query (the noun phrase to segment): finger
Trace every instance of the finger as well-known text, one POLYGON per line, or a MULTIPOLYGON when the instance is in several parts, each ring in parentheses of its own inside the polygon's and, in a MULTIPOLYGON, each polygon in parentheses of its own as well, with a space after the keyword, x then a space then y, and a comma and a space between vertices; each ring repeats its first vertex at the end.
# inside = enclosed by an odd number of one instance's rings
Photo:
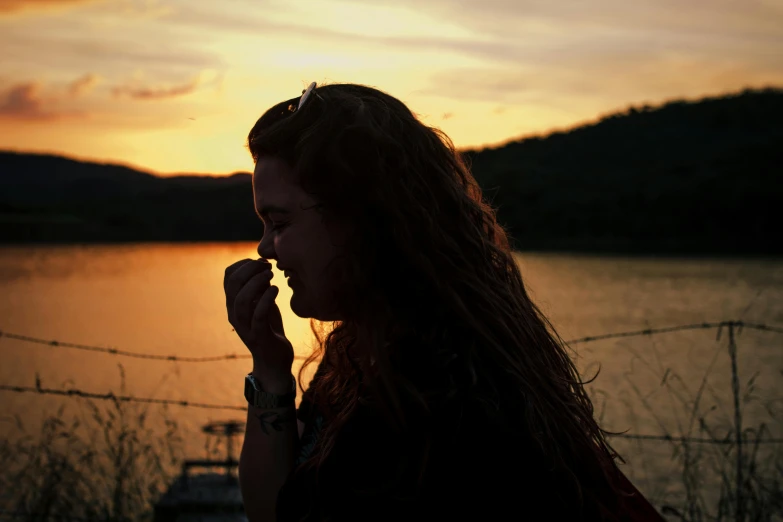
POLYGON ((269 320, 272 311, 277 308, 275 303, 275 299, 279 293, 279 287, 270 284, 259 300, 253 313, 251 324, 251 329, 258 330, 271 327, 269 320))
POLYGON ((250 259, 243 259, 236 262, 226 268, 224 274, 224 292, 227 287, 227 283, 230 278, 236 271, 238 269, 242 266, 253 261, 250 259))
POLYGON ((272 264, 265 260, 261 260, 243 259, 233 264, 226 268, 224 276, 224 291, 228 292, 233 291, 234 293, 238 292, 247 280, 253 275, 255 271, 271 268, 272 264))
POLYGON ((239 265, 232 274, 225 279, 224 284, 224 289, 226 296, 226 306, 230 310, 234 302, 237 295, 252 277, 265 270, 271 270, 271 264, 264 261, 252 261, 239 265))
POLYGON ((272 277, 271 269, 263 272, 252 277, 237 295, 233 304, 234 316, 240 325, 247 325, 250 321, 255 307, 253 301, 257 302, 268 285, 272 277))
MULTIPOLYGON (((226 305, 229 323, 233 325, 235 328, 240 327, 248 321, 251 312, 247 312, 247 317, 243 317, 241 307, 244 306, 246 307, 251 305, 243 304, 237 305, 237 299, 242 291, 247 285, 253 277, 266 273, 270 274, 269 276, 271 279, 271 266, 259 273, 254 269, 248 270, 249 263, 238 269, 240 270, 246 270, 251 274, 249 278, 240 289, 235 292, 231 287, 226 294, 226 305), (236 311, 240 310, 240 317, 237 317, 236 311)), ((238 278, 243 282, 248 274, 247 273, 238 275, 235 273, 233 277, 238 278)), ((247 295, 245 293, 242 298, 245 299, 239 303, 247 302, 247 295)), ((251 286, 250 291, 252 291, 254 287, 251 286)), ((233 279, 230 285, 234 284, 233 279)))
POLYGON ((274 302, 267 313, 266 320, 273 332, 284 336, 285 332, 281 313, 279 308, 275 302, 274 302))

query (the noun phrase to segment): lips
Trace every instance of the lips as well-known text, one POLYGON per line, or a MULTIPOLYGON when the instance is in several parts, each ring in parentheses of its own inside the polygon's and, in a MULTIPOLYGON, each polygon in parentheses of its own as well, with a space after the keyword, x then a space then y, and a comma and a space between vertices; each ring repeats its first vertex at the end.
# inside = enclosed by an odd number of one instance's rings
POLYGON ((283 271, 283 273, 284 277, 288 280, 287 282, 290 287, 293 280, 294 275, 291 271, 287 269, 282 267, 278 267, 278 269, 283 271))

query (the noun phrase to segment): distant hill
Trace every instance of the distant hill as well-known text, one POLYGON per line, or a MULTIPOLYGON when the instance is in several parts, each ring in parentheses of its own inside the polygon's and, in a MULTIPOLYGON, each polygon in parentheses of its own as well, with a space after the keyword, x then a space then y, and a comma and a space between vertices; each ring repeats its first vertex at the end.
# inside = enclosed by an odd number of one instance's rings
POLYGON ((783 252, 780 227, 783 202, 783 89, 763 89, 690 102, 675 101, 656 108, 637 107, 605 117, 596 123, 538 138, 529 138, 492 149, 464 152, 485 194, 498 209, 499 219, 508 226, 520 249, 571 250, 655 253, 695 253, 770 254, 783 252))
MULTIPOLYGON (((480 184, 514 238, 518 249, 660 254, 782 254, 779 227, 783 197, 783 89, 763 89, 695 101, 674 101, 658 107, 636 107, 608 116, 595 123, 540 137, 525 138, 496 148, 462 151, 480 184)), ((174 176, 162 177, 124 167, 77 161, 55 156, 0 152, 0 242, 85 241, 221 241, 258 239, 262 229, 253 209, 250 174, 240 172, 229 177, 174 176)))
POLYGON ((51 242, 198 241, 225 241, 254 239, 260 237, 263 228, 254 212, 250 173, 238 173, 228 176, 206 176, 186 175, 163 177, 121 166, 78 161, 57 156, 0 152, 0 242, 51 242))

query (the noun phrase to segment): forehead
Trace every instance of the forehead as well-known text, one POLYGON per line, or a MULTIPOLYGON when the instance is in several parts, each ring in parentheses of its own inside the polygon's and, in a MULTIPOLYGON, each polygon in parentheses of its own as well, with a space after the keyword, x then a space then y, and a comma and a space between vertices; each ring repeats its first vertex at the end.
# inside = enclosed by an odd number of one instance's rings
POLYGON ((253 191, 256 208, 260 210, 265 206, 276 206, 291 207, 300 202, 308 196, 298 185, 295 181, 293 172, 287 164, 282 159, 271 157, 260 157, 256 163, 253 174, 253 191))

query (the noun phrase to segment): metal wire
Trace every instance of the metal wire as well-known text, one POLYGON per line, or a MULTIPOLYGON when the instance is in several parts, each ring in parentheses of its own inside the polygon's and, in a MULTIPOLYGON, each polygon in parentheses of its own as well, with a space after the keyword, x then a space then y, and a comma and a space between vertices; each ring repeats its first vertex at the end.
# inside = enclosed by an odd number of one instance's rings
MULTIPOLYGON (((16 386, 0 384, 0 391, 7 391, 19 393, 32 393, 128 402, 174 405, 185 407, 246 411, 246 407, 242 406, 196 403, 183 400, 161 399, 116 395, 111 392, 102 394, 76 389, 59 390, 43 388, 38 381, 35 387, 16 386)), ((113 355, 159 360, 182 362, 210 362, 223 360, 251 358, 250 354, 232 354, 199 358, 191 357, 165 356, 124 351, 111 348, 64 342, 55 340, 48 340, 0 331, 0 336, 27 342, 42 344, 54 347, 71 348, 105 353, 113 355)), ((567 344, 585 343, 608 339, 661 334, 687 330, 708 329, 728 327, 733 336, 735 329, 746 328, 783 334, 783 328, 761 324, 738 321, 724 321, 718 322, 701 323, 659 328, 654 328, 578 338, 567 342, 567 344)), ((721 440, 691 437, 674 437, 667 435, 658 435, 619 433, 606 436, 629 439, 730 445, 738 443, 735 439, 721 440)), ((783 443, 783 439, 764 439, 748 440, 742 439, 739 444, 774 443, 783 443)), ((301 360, 306 357, 298 356, 301 360)))
MULTIPOLYGON (((105 347, 38 338, 4 331, 0 331, 0 337, 59 348, 69 348, 135 358, 176 362, 186 362, 190 363, 213 362, 225 360, 251 359, 251 354, 230 354, 200 357, 187 357, 172 355, 163 355, 134 352, 105 347)), ((737 328, 746 328, 783 334, 783 328, 763 324, 747 323, 740 321, 724 321, 722 322, 710 322, 659 328, 652 328, 584 337, 566 341, 566 344, 576 344, 594 342, 608 339, 660 334, 688 330, 721 328, 731 325, 737 328)), ((306 356, 296 355, 295 360, 306 360, 306 356)))
POLYGON ((0 391, 8 391, 20 393, 31 393, 55 395, 117 401, 124 402, 132 402, 173 405, 198 408, 246 411, 248 407, 225 405, 197 403, 183 400, 179 400, 148 398, 142 398, 130 396, 116 395, 111 392, 102 394, 76 389, 68 389, 64 390, 50 389, 39 387, 33 387, 15 386, 0 384, 0 391))
MULTIPOLYGON (((67 348, 104 353, 114 355, 144 359, 168 361, 173 362, 214 362, 224 360, 248 359, 252 358, 252 354, 231 354, 202 357, 186 357, 171 355, 166 355, 148 354, 121 350, 114 348, 66 342, 57 340, 49 340, 2 331, 0 331, 0 338, 4 337, 31 343, 40 344, 52 347, 63 348, 67 348)), ((307 356, 295 356, 294 359, 304 360, 307 356)))

